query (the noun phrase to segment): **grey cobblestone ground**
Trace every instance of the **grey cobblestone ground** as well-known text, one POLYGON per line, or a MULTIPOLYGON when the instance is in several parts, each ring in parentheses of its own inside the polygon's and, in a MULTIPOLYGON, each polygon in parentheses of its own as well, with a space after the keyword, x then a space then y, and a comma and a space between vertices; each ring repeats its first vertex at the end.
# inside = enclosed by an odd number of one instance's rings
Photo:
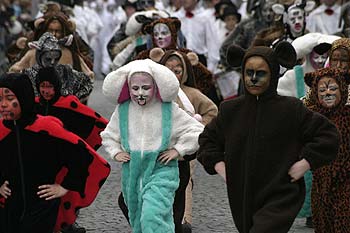
MULTIPOLYGON (((226 195, 226 188, 221 178, 217 176, 208 176, 197 162, 194 179, 193 204, 193 233, 234 233, 238 232, 235 228, 232 220, 226 195)), ((130 233, 131 231, 118 206, 117 202, 117 198, 120 191, 120 172, 121 166, 107 158, 112 166, 112 172, 95 201, 91 206, 81 211, 78 223, 87 228, 88 233, 98 233, 102 232, 111 233, 117 232, 124 233, 130 233)), ((107 103, 101 92, 101 80, 96 80, 95 85, 95 89, 89 101, 89 105, 106 117, 109 117, 114 108, 111 104, 107 103)), ((305 219, 297 219, 289 233, 314 233, 311 229, 304 227, 305 219)), ((106 158, 103 148, 98 151, 106 158)))

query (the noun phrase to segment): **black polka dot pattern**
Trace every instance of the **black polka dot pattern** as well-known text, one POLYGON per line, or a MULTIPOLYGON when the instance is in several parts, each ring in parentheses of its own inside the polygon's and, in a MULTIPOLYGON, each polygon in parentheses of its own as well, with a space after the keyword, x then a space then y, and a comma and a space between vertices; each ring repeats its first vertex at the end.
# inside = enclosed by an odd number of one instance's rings
POLYGON ((77 108, 78 106, 78 104, 74 101, 73 100, 70 104, 71 107, 73 108, 77 108))
POLYGON ((67 201, 67 203, 66 201, 63 205, 66 210, 69 210, 71 207, 71 203, 67 201))
POLYGON ((106 126, 107 125, 101 122, 97 122, 95 123, 96 127, 97 127, 101 129, 104 129, 106 126))

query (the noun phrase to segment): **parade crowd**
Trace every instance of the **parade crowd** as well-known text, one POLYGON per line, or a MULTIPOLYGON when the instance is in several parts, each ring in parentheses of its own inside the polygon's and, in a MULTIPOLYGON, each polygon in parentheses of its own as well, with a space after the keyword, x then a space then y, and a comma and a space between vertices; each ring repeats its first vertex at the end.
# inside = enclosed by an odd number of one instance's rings
POLYGON ((192 190, 196 188, 195 172, 197 160, 208 174, 220 176, 226 185, 228 202, 235 226, 240 233, 288 233, 296 217, 305 219, 305 226, 314 229, 314 233, 350 233, 350 2, 340 0, 53 0, 1 0, 0 6, 0 233, 85 233, 86 229, 76 223, 80 210, 92 204, 98 195, 111 171, 110 163, 121 163, 120 192, 114 208, 120 208, 133 233, 192 233, 192 190), (95 80, 103 80, 102 93, 116 108, 109 120, 89 106, 95 80), (102 147, 110 158, 105 158, 97 151, 102 147))

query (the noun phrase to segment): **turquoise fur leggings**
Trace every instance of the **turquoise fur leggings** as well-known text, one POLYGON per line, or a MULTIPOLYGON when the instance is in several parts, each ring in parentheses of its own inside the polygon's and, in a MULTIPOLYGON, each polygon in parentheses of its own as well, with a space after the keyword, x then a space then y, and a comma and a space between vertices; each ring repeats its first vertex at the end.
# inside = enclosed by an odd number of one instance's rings
POLYGON ((178 162, 174 160, 169 162, 167 165, 161 164, 157 161, 160 152, 166 150, 169 144, 171 128, 171 104, 162 103, 162 143, 159 149, 154 151, 131 151, 128 142, 128 127, 127 120, 129 101, 119 107, 120 126, 122 145, 130 155, 131 159, 128 163, 124 163, 122 169, 122 190, 128 210, 129 218, 133 233, 174 233, 173 208, 173 204, 175 193, 179 185, 179 179, 178 162))

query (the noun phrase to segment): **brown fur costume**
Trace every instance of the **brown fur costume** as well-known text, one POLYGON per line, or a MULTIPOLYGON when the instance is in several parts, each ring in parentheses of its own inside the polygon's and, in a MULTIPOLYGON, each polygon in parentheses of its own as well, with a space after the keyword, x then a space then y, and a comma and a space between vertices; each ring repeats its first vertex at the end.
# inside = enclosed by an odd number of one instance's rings
MULTIPOLYGON (((152 56, 155 50, 162 50, 158 48, 156 48, 151 50, 151 59, 152 59, 164 65, 172 56, 177 57, 181 61, 183 68, 183 74, 181 78, 180 85, 181 88, 186 95, 193 106, 196 114, 201 115, 202 119, 202 123, 205 125, 209 123, 217 114, 217 108, 215 104, 207 97, 199 91, 196 87, 195 78, 194 80, 195 75, 193 71, 193 67, 197 65, 199 61, 197 56, 194 52, 185 53, 175 50, 168 50, 162 53, 160 53, 158 57, 152 56)), ((179 104, 180 108, 184 109, 184 106, 178 96, 176 102, 179 104)))
MULTIPOLYGON (((245 85, 246 94, 239 97, 222 103, 217 117, 210 122, 199 137, 200 148, 196 157, 209 174, 216 174, 216 163, 225 162, 226 182, 229 202, 235 225, 240 233, 260 233, 264 232, 273 233, 288 233, 303 203, 305 195, 305 186, 303 178, 291 183, 289 172, 291 167, 298 161, 304 159, 308 161, 312 170, 329 163, 336 155, 338 148, 338 134, 335 126, 322 116, 309 110, 296 98, 277 95, 277 89, 280 67, 290 68, 295 65, 296 55, 294 48, 288 42, 280 42, 273 48, 259 46, 251 48, 247 51, 235 45, 230 46, 227 52, 228 62, 232 67, 241 67, 243 75, 242 79, 248 78, 246 73, 247 60, 253 57, 259 57, 267 63, 270 72, 269 79, 269 84, 265 91, 257 95, 250 93, 245 85)), ((249 65, 248 68, 256 71, 260 69, 249 65)))

